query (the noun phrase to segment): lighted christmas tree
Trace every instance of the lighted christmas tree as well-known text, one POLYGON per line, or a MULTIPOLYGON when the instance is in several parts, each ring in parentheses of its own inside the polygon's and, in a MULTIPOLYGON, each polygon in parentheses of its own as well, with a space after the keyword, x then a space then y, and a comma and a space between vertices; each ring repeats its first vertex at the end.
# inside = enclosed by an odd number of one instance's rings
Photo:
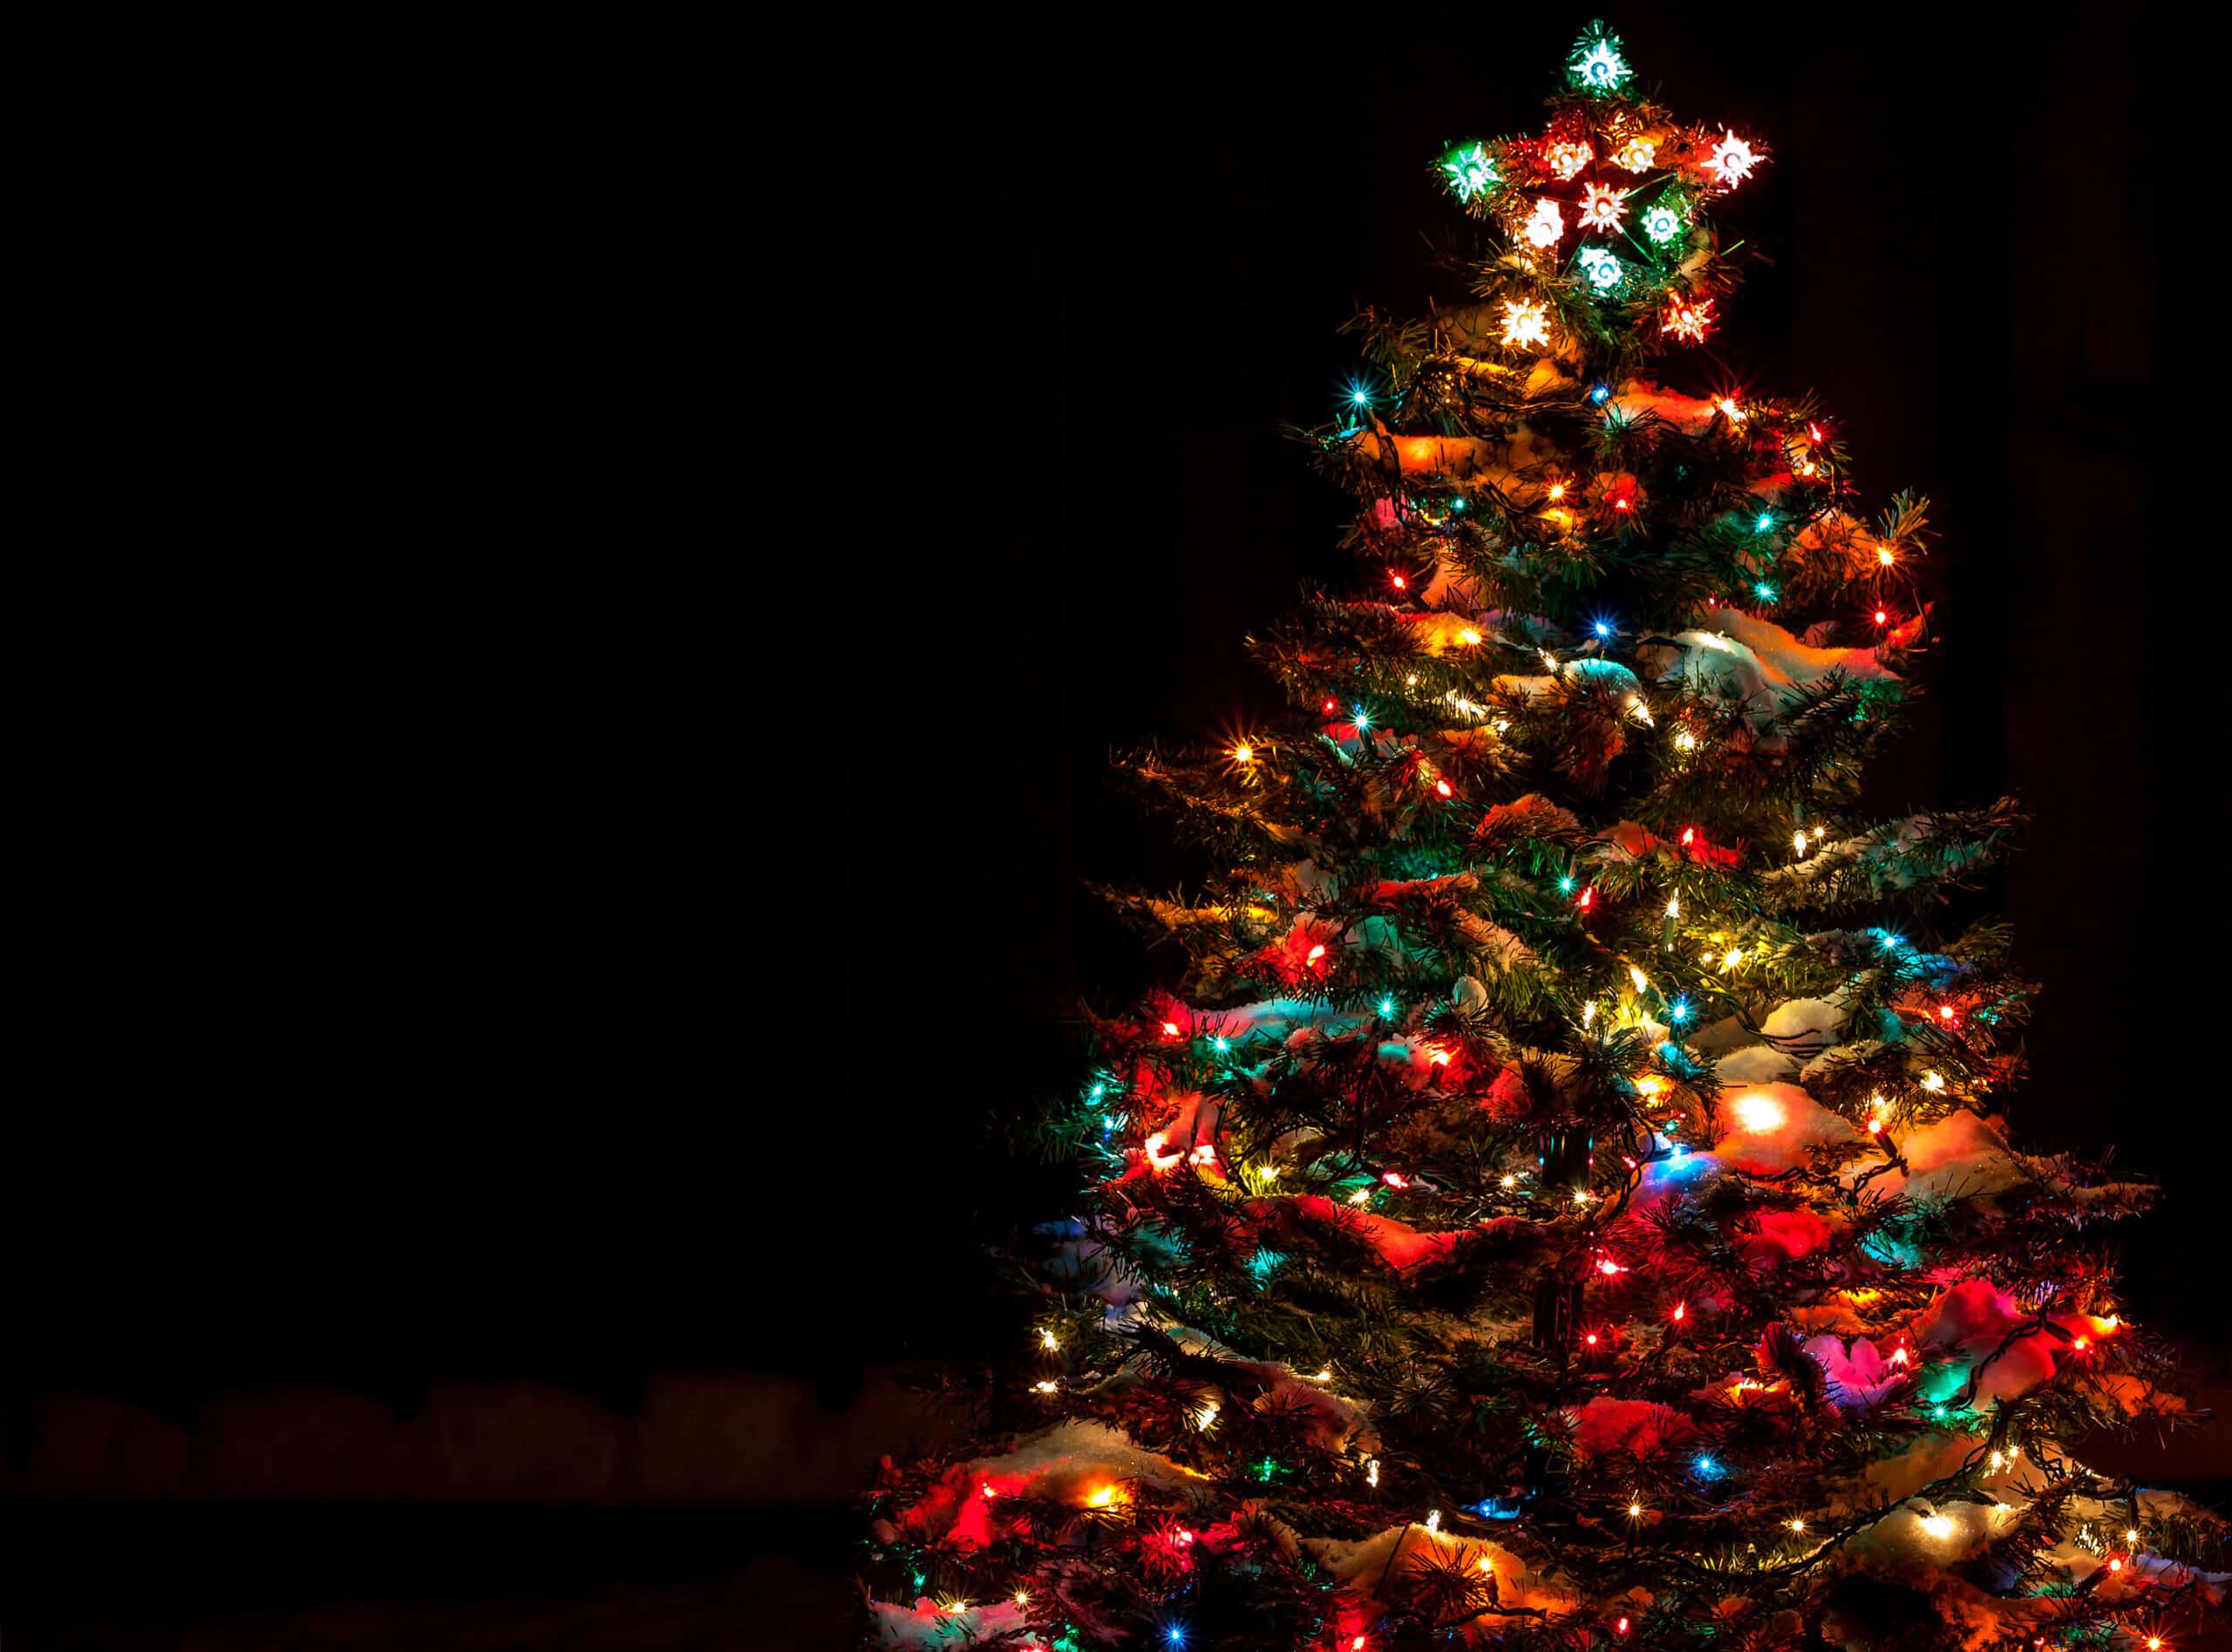
POLYGON ((1880 820, 1858 802, 1863 762, 1895 728, 1930 634, 1923 502, 1903 495, 1866 515, 1833 418, 1812 403, 1726 380, 1702 345, 1729 315, 1739 272, 1716 222, 1768 157, 1756 137, 1679 119, 1642 96, 1618 40, 1596 24, 1577 43, 1541 132, 1457 146, 1436 163, 1457 208, 1469 294, 1417 321, 1359 320, 1368 365, 1338 423, 1309 434, 1326 474, 1355 496, 1355 575, 1253 644, 1294 715, 1210 752, 1143 754, 1122 765, 1222 870, 1194 898, 1119 900, 1187 961, 1168 996, 1094 1026, 1098 1064, 1047 1130, 1085 1169, 1079 1214, 1018 1259, 1045 1302, 1034 1337, 985 1396, 971 1454, 891 1471, 874 1496, 872 1640, 890 1647, 1397 1649, 1461 1640, 1507 1647, 1963 1648, 2169 1645, 2222 1594, 2222 1523, 2185 1499, 2093 1474, 2070 1451, 2085 1430, 2188 1421, 2159 1347, 2119 1311, 2111 1234, 2149 1190, 2072 1159, 2018 1152, 2001 1119, 2032 1001, 2001 923, 1950 917, 2016 837, 2011 799, 1880 820))

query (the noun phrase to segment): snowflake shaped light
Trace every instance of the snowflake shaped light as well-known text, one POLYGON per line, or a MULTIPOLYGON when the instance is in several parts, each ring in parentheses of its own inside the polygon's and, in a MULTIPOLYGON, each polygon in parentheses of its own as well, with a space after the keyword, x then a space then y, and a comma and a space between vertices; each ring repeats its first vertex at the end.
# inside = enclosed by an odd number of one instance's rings
POLYGON ((1713 304, 1711 299, 1676 300, 1669 305, 1662 319, 1661 331, 1691 342, 1702 342, 1711 327, 1713 304))
POLYGON ((1639 221, 1644 234, 1653 241, 1662 245, 1674 240, 1683 230, 1683 219, 1681 214, 1670 205, 1660 203, 1645 211, 1639 221))
POLYGON ((1461 201, 1469 201, 1491 191, 1500 180, 1500 170, 1484 146, 1477 143, 1453 150, 1441 160, 1441 167, 1452 188, 1461 201))
POLYGON ((1501 343, 1507 347, 1547 346, 1550 341, 1547 308, 1545 304, 1507 299, 1504 303, 1505 330, 1501 343))
POLYGON ((1713 173, 1724 187, 1731 187, 1748 178, 1759 160, 1747 141, 1737 137, 1732 131, 1725 131, 1724 138, 1705 163, 1706 169, 1713 173))
POLYGON ((1584 227, 1609 230, 1616 229, 1624 212, 1624 192, 1593 184, 1584 185, 1585 196, 1580 208, 1581 221, 1584 227))
POLYGON ((1594 152, 1590 145, 1583 140, 1552 142, 1544 148, 1543 156, 1544 165, 1562 180, 1569 180, 1594 160, 1594 152))
POLYGON ((1576 44, 1568 65, 1568 74, 1575 85, 1594 92, 1613 91, 1632 76, 1622 53, 1620 39, 1608 31, 1601 22, 1592 24, 1576 44))
POLYGON ((1534 213, 1525 227, 1525 233, 1529 241, 1537 248, 1547 248, 1555 246, 1562 235, 1565 228, 1556 203, 1546 198, 1538 199, 1534 213))
POLYGON ((1619 283, 1623 272, 1619 260, 1609 251, 1597 248, 1585 248, 1578 254, 1578 262, 1582 272, 1599 293, 1609 291, 1619 283))
POLYGON ((1629 172, 1640 173, 1648 171, 1656 163, 1657 139, 1640 136, 1630 140, 1612 156, 1613 164, 1629 172))

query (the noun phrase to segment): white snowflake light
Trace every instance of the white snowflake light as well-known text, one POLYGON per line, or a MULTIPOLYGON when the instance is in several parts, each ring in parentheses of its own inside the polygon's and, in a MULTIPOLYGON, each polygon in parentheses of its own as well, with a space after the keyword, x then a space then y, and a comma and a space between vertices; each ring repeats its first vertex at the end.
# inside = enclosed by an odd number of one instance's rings
POLYGON ((1724 138, 1705 163, 1707 169, 1712 172, 1724 187, 1732 187, 1750 176, 1759 159, 1748 142, 1737 137, 1732 131, 1725 131, 1724 138))
POLYGON ((1546 305, 1514 300, 1506 300, 1504 303, 1505 330, 1501 343, 1507 347, 1546 346, 1551 342, 1546 305))
POLYGON ((1586 248, 1579 253, 1578 261, 1582 272, 1598 292, 1608 291, 1618 284, 1623 272, 1619 260, 1609 251, 1596 248, 1586 248))
POLYGON ((1564 232, 1564 225, 1556 203, 1548 199, 1538 199, 1534 214, 1524 228, 1528 241, 1537 248, 1547 248, 1555 246, 1564 232))
POLYGON ((1671 208, 1664 205, 1653 207, 1644 213, 1640 221, 1644 233, 1654 242, 1664 244, 1674 239, 1682 230, 1681 216, 1671 208))
POLYGON ((1624 192, 1591 184, 1584 185, 1585 197, 1581 207, 1581 221, 1585 227, 1607 230, 1616 229, 1624 213, 1624 192))

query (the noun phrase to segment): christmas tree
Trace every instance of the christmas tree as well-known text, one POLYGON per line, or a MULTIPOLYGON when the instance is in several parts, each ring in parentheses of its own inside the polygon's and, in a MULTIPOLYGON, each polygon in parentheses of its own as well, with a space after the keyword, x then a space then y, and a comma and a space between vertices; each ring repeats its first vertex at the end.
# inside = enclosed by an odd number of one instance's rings
POLYGON ((1464 296, 1418 319, 1358 318, 1368 367, 1336 424, 1304 434, 1325 474, 1354 497, 1354 576, 1251 644, 1293 713, 1206 752, 1141 752, 1119 766, 1218 869, 1194 896, 1112 898, 1185 961, 1167 995, 1093 1025, 1095 1068, 1045 1122, 1048 1150, 1084 1166, 1076 1217, 1040 1229, 1011 1258, 1040 1304, 1031 1346, 976 1391, 976 1445, 961 1456, 888 1469, 872 1499, 871 1642, 887 1647, 1297 1649, 1371 1652, 1459 1641, 1506 1647, 2167 1647, 2222 1598, 2224 1524, 2188 1499, 2092 1472, 2071 1451, 2087 1431, 2190 1422, 2160 1346, 2119 1310, 2112 1234, 2151 1190, 2084 1162, 2018 1150, 2003 1120, 2033 995, 1974 894, 2020 826, 2011 799, 1876 819, 1860 801, 1866 759, 1895 731, 1930 644, 1925 502, 1902 494, 1868 515, 1827 412, 1726 378, 1705 347, 1732 307, 1741 261, 1717 225, 1769 157, 1756 136, 1678 119, 1643 94, 1617 37, 1592 24, 1534 134, 1460 144, 1441 157, 1464 296))

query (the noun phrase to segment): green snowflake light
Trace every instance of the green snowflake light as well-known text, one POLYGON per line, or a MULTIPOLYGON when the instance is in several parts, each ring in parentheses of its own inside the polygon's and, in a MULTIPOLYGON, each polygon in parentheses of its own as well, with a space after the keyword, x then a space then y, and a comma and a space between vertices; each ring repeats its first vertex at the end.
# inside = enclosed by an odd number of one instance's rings
POLYGON ((1598 293, 1608 292, 1617 286, 1623 274, 1620 262, 1611 252, 1597 248, 1585 248, 1578 254, 1578 263, 1583 274, 1598 293))
POLYGON ((1632 75, 1621 51, 1621 41, 1600 22, 1592 22, 1575 45, 1568 65, 1568 76, 1575 85, 1596 93, 1616 90, 1632 75))
POLYGON ((1451 187, 1461 201, 1468 202, 1492 191, 1501 180, 1495 161, 1482 145, 1476 143, 1452 150, 1439 163, 1451 187))
POLYGON ((1674 207, 1663 200, 1642 214, 1639 222, 1645 235, 1654 242, 1663 245, 1672 241, 1682 233, 1684 223, 1683 214, 1674 207))

